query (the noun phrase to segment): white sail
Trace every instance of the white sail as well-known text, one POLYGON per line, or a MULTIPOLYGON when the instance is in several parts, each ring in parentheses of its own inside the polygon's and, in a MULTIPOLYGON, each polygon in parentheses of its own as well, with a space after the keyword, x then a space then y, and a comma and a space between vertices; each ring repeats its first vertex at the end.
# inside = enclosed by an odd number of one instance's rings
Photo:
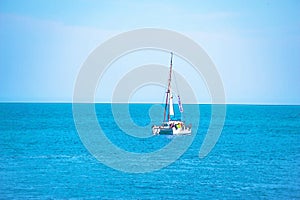
POLYGON ((169 106, 169 111, 170 115, 172 115, 173 117, 174 113, 173 102, 173 97, 172 93, 170 93, 170 97, 169 106))

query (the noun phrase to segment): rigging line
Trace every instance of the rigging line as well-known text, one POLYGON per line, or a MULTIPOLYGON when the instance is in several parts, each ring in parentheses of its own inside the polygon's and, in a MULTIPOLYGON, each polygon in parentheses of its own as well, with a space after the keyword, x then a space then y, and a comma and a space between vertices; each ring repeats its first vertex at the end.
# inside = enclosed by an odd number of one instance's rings
POLYGON ((180 94, 178 87, 176 78, 175 73, 174 71, 173 74, 175 84, 176 90, 177 95, 181 95, 180 94))
POLYGON ((172 71, 173 75, 175 84, 177 95, 177 99, 180 112, 181 118, 182 119, 184 119, 184 114, 183 110, 181 97, 179 89, 177 82, 176 76, 175 74, 175 70, 172 71))
POLYGON ((173 75, 175 84, 177 95, 178 96, 180 96, 180 93, 178 87, 177 80, 175 74, 175 70, 173 70, 172 74, 173 72, 173 75))

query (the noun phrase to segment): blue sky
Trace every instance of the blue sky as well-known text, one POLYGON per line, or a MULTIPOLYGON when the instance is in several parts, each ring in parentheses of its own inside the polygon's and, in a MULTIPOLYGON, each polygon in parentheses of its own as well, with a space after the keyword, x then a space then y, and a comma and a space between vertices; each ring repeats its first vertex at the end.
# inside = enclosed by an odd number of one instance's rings
MULTIPOLYGON (((170 1, 97 1, 91 0, 83 1, 35 1, 0 0, 0 101, 71 101, 75 80, 83 62, 96 47, 106 40, 115 35, 129 30, 148 27, 170 29, 186 35, 198 43, 208 54, 215 64, 222 78, 228 103, 279 104, 300 104, 300 5, 299 1, 170 1)), ((203 84, 195 89, 199 94, 199 102, 209 102, 209 94, 200 94, 206 92, 203 84)), ((104 91, 99 99, 108 102, 110 93, 104 91)), ((146 90, 141 90, 135 98, 136 102, 146 94, 146 90)), ((162 64, 168 65, 169 55, 165 60, 161 60, 162 64)), ((149 97, 149 101, 158 101, 162 98, 157 99, 149 97)), ((114 83, 113 81, 107 84, 113 87, 114 83)), ((117 66, 111 69, 118 70, 117 66)))

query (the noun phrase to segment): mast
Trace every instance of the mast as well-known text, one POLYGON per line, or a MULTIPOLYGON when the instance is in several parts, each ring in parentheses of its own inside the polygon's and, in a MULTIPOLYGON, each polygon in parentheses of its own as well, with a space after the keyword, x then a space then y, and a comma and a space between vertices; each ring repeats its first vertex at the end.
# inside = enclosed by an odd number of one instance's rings
MULTIPOLYGON (((169 73, 168 85, 166 98, 164 113, 164 121, 166 120, 166 116, 167 106, 168 108, 168 122, 170 119, 170 101, 172 101, 171 98, 172 98, 171 89, 171 81, 172 75, 171 77, 172 73, 172 66, 173 52, 171 52, 170 70, 169 73)), ((173 106, 172 104, 171 106, 173 106)))

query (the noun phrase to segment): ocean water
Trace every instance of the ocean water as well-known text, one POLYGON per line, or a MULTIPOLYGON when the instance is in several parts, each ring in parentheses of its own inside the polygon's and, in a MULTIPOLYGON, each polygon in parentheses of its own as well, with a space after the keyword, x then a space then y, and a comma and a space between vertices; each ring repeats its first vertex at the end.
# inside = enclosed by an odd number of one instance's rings
MULTIPOLYGON (((171 164, 157 171, 146 173, 126 173, 111 168, 98 161, 84 146, 75 128, 72 111, 72 104, 0 103, 0 199, 97 199, 266 199, 300 199, 300 106, 228 105, 225 124, 221 135, 216 145, 207 157, 199 159, 199 150, 209 126, 211 110, 210 105, 200 105, 201 116, 198 131, 193 133, 195 137, 192 144, 183 155, 171 164)), ((131 152, 145 153, 157 150, 172 142, 175 138, 168 136, 159 136, 135 139, 123 133, 114 120, 110 104, 96 104, 98 119, 110 140, 121 148, 131 152)), ((149 113, 150 104, 130 104, 130 111, 132 119, 137 125, 144 126, 150 123, 149 113)))

